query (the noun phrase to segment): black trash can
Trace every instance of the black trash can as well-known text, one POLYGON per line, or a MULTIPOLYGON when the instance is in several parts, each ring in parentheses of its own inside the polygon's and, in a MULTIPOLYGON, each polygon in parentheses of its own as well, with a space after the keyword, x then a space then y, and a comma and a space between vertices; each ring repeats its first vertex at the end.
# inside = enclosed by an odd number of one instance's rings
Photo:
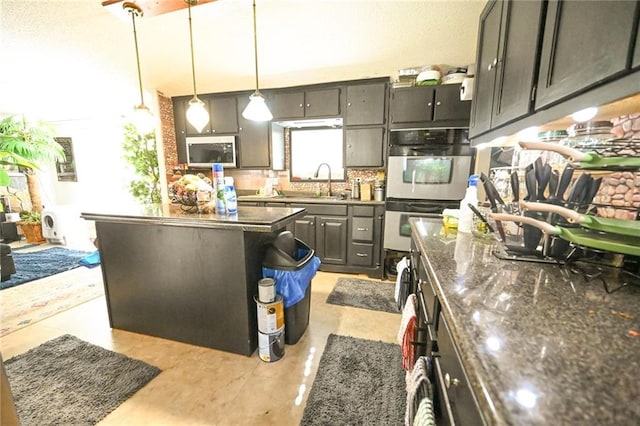
POLYGON ((263 278, 274 278, 276 282, 276 292, 282 295, 284 303, 285 329, 285 343, 291 345, 297 343, 306 330, 309 322, 310 310, 311 280, 319 268, 320 260, 314 254, 314 250, 300 240, 294 237, 290 231, 282 231, 267 248, 263 262, 263 278))

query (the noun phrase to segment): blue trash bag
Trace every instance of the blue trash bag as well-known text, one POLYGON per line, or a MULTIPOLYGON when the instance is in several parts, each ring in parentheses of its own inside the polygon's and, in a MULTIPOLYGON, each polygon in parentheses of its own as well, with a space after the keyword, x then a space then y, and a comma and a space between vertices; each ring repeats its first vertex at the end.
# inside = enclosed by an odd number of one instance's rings
MULTIPOLYGON (((276 292, 282 296, 285 309, 299 302, 304 298, 307 287, 315 275, 320 265, 321 261, 317 256, 313 256, 306 265, 295 271, 284 270, 262 267, 263 277, 275 279, 276 285, 276 292)), ((297 260, 303 259, 309 252, 308 249, 299 248, 297 254, 297 260)))
POLYGON ((96 251, 80 259, 79 262, 82 265, 89 268, 93 268, 99 265, 100 263, 100 258, 99 251, 96 250, 96 251))

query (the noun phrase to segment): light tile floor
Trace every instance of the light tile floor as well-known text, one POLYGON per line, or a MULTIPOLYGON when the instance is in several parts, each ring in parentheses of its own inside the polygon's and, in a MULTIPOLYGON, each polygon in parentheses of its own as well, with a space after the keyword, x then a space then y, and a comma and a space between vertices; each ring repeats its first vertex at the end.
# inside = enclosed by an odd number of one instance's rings
POLYGON ((87 341, 157 366, 163 370, 161 374, 106 417, 99 425, 297 425, 300 421, 327 337, 332 333, 395 343, 400 320, 400 315, 362 309, 326 304, 325 300, 340 276, 368 277, 319 272, 312 281, 311 314, 308 329, 296 345, 286 345, 284 358, 268 364, 258 358, 257 351, 248 357, 110 328, 104 296, 93 300, 0 338, 0 350, 5 360, 60 335, 68 333, 87 341))

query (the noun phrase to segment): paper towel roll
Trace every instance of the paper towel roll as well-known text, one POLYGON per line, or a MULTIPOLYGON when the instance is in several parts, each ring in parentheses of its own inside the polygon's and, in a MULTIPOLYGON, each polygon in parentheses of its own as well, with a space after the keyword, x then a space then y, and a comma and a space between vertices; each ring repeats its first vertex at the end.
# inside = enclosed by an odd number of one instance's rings
POLYGON ((465 78, 462 82, 460 89, 460 99, 463 101, 467 101, 472 100, 474 85, 474 78, 465 78))

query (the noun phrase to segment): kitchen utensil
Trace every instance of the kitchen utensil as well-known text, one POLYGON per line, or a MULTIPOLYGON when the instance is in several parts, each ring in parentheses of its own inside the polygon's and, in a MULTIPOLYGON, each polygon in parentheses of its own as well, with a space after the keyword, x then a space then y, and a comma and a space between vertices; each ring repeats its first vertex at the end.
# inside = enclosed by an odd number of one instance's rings
MULTIPOLYGON (((523 234, 524 246, 528 249, 534 250, 537 248, 542 237, 542 232, 536 228, 523 223, 523 234)), ((525 182, 528 194, 526 198, 530 201, 533 202, 537 201, 536 186, 536 175, 535 170, 530 170, 525 177, 525 182)), ((538 218, 538 214, 532 211, 528 211, 523 214, 531 218, 538 218)))
POLYGON ((535 171, 532 169, 525 174, 525 186, 527 191, 527 195, 523 199, 530 201, 537 201, 536 194, 537 196, 536 184, 536 180, 535 171))
POLYGON ((589 174, 583 173, 578 178, 574 184, 565 202, 565 207, 576 209, 581 201, 584 195, 583 195, 589 180, 590 176, 589 174))
POLYGON ((552 170, 550 175, 549 182, 549 197, 547 197, 547 201, 555 198, 557 192, 559 180, 560 179, 559 172, 556 170, 552 170))
POLYGON ((513 171, 510 176, 510 183, 513 195, 513 202, 516 203, 519 201, 519 182, 518 173, 517 171, 513 171))
POLYGON ((495 231, 484 216, 473 204, 469 203, 468 206, 473 212, 487 227, 490 232, 495 233, 495 231))
POLYGON ((490 213, 488 216, 496 221, 511 221, 518 222, 536 227, 548 235, 557 235, 565 240, 583 247, 623 254, 635 256, 640 256, 640 238, 623 235, 603 233, 588 230, 580 228, 565 228, 534 219, 530 217, 504 214, 494 213, 490 213))
POLYGON ((601 177, 590 180, 588 189, 585 192, 585 196, 581 203, 579 210, 580 213, 587 213, 591 209, 591 205, 595 196, 600 188, 602 180, 602 177, 601 177))
MULTIPOLYGON (((488 199, 491 205, 492 212, 497 213, 498 211, 498 200, 503 201, 500 197, 492 183, 484 173, 481 174, 480 178, 482 182, 488 199)), ((506 243, 506 235, 503 227, 501 222, 496 221, 496 226, 501 239, 503 243, 506 243)), ((504 204, 503 202, 500 204, 504 204)))
POLYGON ((487 192, 487 196, 491 192, 496 203, 506 209, 505 203, 501 197, 498 191, 492 181, 483 173, 481 173, 480 178, 483 183, 485 187, 485 191, 487 192))
POLYGON ((640 168, 640 157, 636 156, 620 157, 605 157, 595 152, 582 152, 566 146, 541 142, 519 142, 519 145, 524 149, 543 150, 556 152, 565 157, 575 168, 590 169, 636 169, 640 168))
POLYGON ((569 223, 575 223, 579 224, 583 227, 600 231, 631 236, 640 238, 640 221, 598 217, 579 213, 573 210, 558 206, 545 203, 531 203, 521 202, 520 205, 523 210, 527 210, 543 212, 551 212, 562 216, 567 219, 569 223))
POLYGON ((571 165, 567 164, 563 170, 562 174, 558 183, 558 187, 556 193, 556 199, 563 203, 564 200, 564 195, 571 182, 574 173, 574 169, 571 165))
POLYGON ((550 165, 546 164, 542 166, 542 168, 537 179, 537 200, 541 201, 545 200, 545 191, 550 179, 552 169, 550 165))

